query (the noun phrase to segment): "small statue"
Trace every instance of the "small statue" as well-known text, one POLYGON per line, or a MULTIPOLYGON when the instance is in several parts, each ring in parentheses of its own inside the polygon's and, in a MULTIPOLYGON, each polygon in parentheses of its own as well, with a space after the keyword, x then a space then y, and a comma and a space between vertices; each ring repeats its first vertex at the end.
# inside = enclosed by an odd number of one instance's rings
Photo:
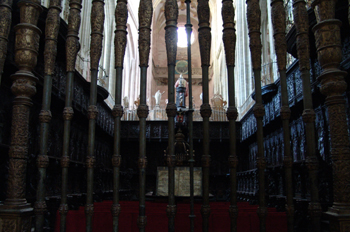
POLYGON ((156 102, 156 106, 159 106, 160 101, 162 96, 165 92, 164 90, 161 94, 160 90, 158 90, 153 97, 154 97, 156 102))
POLYGON ((129 108, 129 101, 128 96, 125 96, 123 99, 124 108, 127 109, 129 108))

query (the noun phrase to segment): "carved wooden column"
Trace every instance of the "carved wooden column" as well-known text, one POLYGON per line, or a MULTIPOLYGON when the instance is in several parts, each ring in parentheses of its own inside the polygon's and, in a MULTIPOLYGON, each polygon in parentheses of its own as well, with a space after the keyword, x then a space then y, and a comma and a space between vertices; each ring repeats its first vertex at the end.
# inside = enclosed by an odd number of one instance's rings
POLYGON ((209 4, 208 0, 198 0, 198 5, 197 7, 199 23, 199 27, 198 32, 201 58, 202 68, 202 80, 203 102, 201 106, 200 112, 203 119, 203 144, 202 167, 203 204, 201 210, 203 220, 202 227, 204 232, 207 232, 209 229, 209 218, 210 214, 209 195, 209 176, 210 162, 211 160, 209 150, 209 119, 211 115, 212 111, 209 102, 209 71, 210 61, 211 39, 211 30, 209 21, 210 15, 210 11, 209 4))
POLYGON ((45 192, 46 170, 49 163, 49 159, 47 155, 48 142, 49 126, 51 119, 51 113, 50 109, 51 103, 52 77, 54 73, 57 51, 57 40, 60 23, 61 0, 50 0, 50 4, 48 14, 46 20, 45 36, 44 67, 45 74, 42 104, 42 108, 39 117, 41 123, 40 138, 40 153, 37 158, 37 163, 39 174, 39 178, 37 188, 37 199, 34 208, 36 216, 36 231, 39 232, 43 231, 45 215, 47 208, 45 200, 46 190, 45 192))
POLYGON ((79 31, 81 19, 80 15, 82 6, 82 0, 70 0, 70 4, 69 2, 70 9, 68 21, 68 28, 66 44, 66 68, 67 74, 65 94, 65 107, 63 113, 64 125, 63 146, 61 162, 62 172, 61 200, 59 211, 61 216, 60 223, 60 232, 66 232, 66 216, 68 212, 67 196, 68 176, 68 169, 70 160, 69 153, 71 123, 74 113, 72 106, 75 66, 77 54, 80 48, 79 39, 79 31))
POLYGON ((292 157, 290 139, 290 129, 289 124, 290 120, 291 112, 289 105, 288 91, 286 73, 287 42, 286 41, 286 15, 283 0, 272 0, 271 4, 272 10, 272 20, 274 35, 275 49, 276 51, 278 68, 280 76, 281 90, 281 106, 280 113, 282 121, 283 129, 284 155, 284 161, 283 159, 285 173, 286 193, 286 201, 287 223, 288 231, 290 232, 294 231, 294 209, 293 198, 292 175, 293 158, 292 157))
POLYGON ((147 221, 145 209, 145 195, 147 156, 146 155, 146 120, 149 111, 146 102, 147 73, 149 59, 151 38, 150 35, 151 30, 150 28, 152 20, 153 13, 153 9, 152 0, 144 0, 140 1, 139 10, 139 42, 140 64, 141 73, 140 90, 140 105, 138 106, 137 113, 140 120, 140 141, 138 165, 139 165, 139 189, 140 187, 139 196, 139 216, 137 221, 140 232, 144 232, 146 225, 147 221))
POLYGON ((347 73, 339 70, 338 68, 342 58, 341 37, 340 30, 341 22, 335 18, 335 8, 336 0, 316 0, 312 2, 318 24, 312 29, 315 35, 318 59, 323 71, 318 79, 321 84, 320 90, 326 97, 325 103, 328 110, 329 126, 331 146, 331 153, 333 165, 333 188, 334 200, 333 205, 326 213, 330 218, 330 227, 332 232, 337 231, 350 231, 350 147, 349 136, 347 127, 346 102, 343 95, 347 88, 347 85, 344 79, 347 73))
POLYGON ((19 70, 11 76, 13 83, 11 89, 15 97, 13 103, 11 134, 11 143, 9 153, 9 170, 7 190, 7 197, 3 205, 0 206, 0 215, 2 231, 20 232, 25 231, 30 231, 31 223, 31 218, 33 210, 26 200, 25 192, 26 186, 26 177, 28 153, 28 134, 30 107, 33 105, 31 97, 36 94, 36 83, 38 79, 32 72, 37 63, 37 58, 39 47, 39 41, 41 33, 40 29, 36 26, 42 9, 39 0, 32 0, 30 1, 20 1, 18 5, 20 9, 20 22, 14 29, 16 34, 15 49, 15 61, 19 70))
POLYGON ((0 0, 0 16, 1 14, 0 23, 0 85, 1 83, 2 75, 7 53, 8 35, 9 35, 12 18, 12 6, 13 0, 0 0))
POLYGON ((232 0, 223 0, 222 10, 223 28, 224 26, 223 35, 223 40, 225 49, 227 70, 228 70, 228 84, 229 102, 229 106, 227 110, 227 118, 229 119, 230 139, 230 153, 228 161, 229 161, 230 173, 230 205, 229 210, 231 222, 230 232, 237 232, 237 219, 238 215, 237 198, 237 168, 238 162, 236 142, 236 120, 238 116, 238 112, 235 103, 235 81, 234 77, 235 59, 236 37, 234 18, 235 16, 235 11, 232 0))
POLYGON ((112 112, 114 119, 114 150, 112 159, 113 171, 113 204, 111 209, 113 218, 113 232, 119 231, 118 224, 119 226, 119 215, 121 210, 119 202, 120 178, 121 152, 120 153, 121 143, 120 144, 121 136, 121 118, 123 114, 123 105, 122 107, 121 102, 123 71, 123 67, 126 47, 127 41, 127 25, 126 27, 128 17, 127 0, 118 0, 117 5, 115 11, 115 20, 116 24, 115 39, 114 43, 115 45, 115 64, 116 72, 115 101, 115 105, 112 112))
POLYGON ((92 219, 94 211, 93 199, 94 173, 94 165, 96 161, 95 156, 95 140, 96 120, 98 115, 97 102, 97 82, 99 66, 99 63, 102 51, 103 31, 105 14, 104 13, 104 0, 92 0, 91 19, 91 33, 90 56, 91 73, 90 92, 90 97, 88 111, 89 126, 88 137, 88 151, 86 159, 87 175, 87 195, 85 208, 86 220, 86 232, 92 232, 92 219))
POLYGON ((254 115, 256 119, 257 123, 257 138, 258 150, 257 154, 256 163, 258 169, 259 187, 259 207, 257 212, 260 220, 260 232, 266 232, 266 223, 267 211, 265 195, 265 175, 266 161, 264 156, 263 133, 263 118, 265 114, 265 109, 262 101, 261 82, 261 50, 262 48, 260 36, 261 14, 259 3, 259 0, 247 0, 247 17, 250 40, 250 46, 254 76, 255 84, 255 97, 256 102, 253 109, 254 115))
POLYGON ((304 109, 302 118, 305 124, 306 142, 307 155, 306 162, 309 169, 309 176, 311 184, 311 201, 309 205, 309 212, 312 222, 312 227, 313 231, 320 231, 320 219, 322 210, 319 202, 318 181, 318 160, 316 154, 315 131, 315 113, 313 109, 311 88, 310 79, 310 63, 309 32, 309 25, 308 16, 306 8, 306 4, 304 0, 293 0, 293 4, 294 8, 293 11, 296 30, 297 37, 296 38, 297 48, 299 63, 299 68, 301 73, 303 86, 303 99, 304 109))
POLYGON ((176 213, 175 194, 175 153, 175 123, 174 119, 177 113, 177 108, 175 102, 174 85, 175 87, 175 69, 177 50, 177 31, 178 7, 177 0, 166 0, 165 5, 166 30, 165 37, 166 47, 167 51, 168 69, 168 102, 166 110, 168 118, 168 152, 167 156, 168 172, 168 199, 167 214, 169 218, 168 229, 169 232, 175 232, 175 217, 176 213))

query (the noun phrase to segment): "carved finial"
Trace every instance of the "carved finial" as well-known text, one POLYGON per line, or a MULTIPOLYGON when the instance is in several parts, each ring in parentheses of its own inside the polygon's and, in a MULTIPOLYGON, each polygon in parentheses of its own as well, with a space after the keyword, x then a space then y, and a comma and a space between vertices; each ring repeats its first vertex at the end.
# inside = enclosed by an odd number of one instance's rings
POLYGON ((176 61, 177 47, 177 30, 178 10, 178 5, 176 0, 167 0, 165 4, 165 9, 166 25, 167 25, 165 29, 166 29, 165 38, 167 51, 168 63, 170 65, 175 65, 176 61))
POLYGON ((275 44, 275 48, 277 56, 278 69, 281 70, 285 70, 286 68, 286 59, 287 45, 285 36, 286 24, 286 15, 283 0, 274 0, 271 2, 272 12, 272 21, 274 33, 275 44))
POLYGON ((45 45, 44 58, 45 56, 44 62, 44 66, 45 74, 48 75, 52 75, 54 72, 55 65, 57 52, 57 39, 59 30, 60 20, 61 4, 61 0, 51 0, 50 3, 49 11, 46 20, 45 38, 46 42, 45 45))
POLYGON ((140 0, 139 11, 139 44, 140 62, 140 66, 143 67, 148 67, 150 48, 150 44, 151 40, 150 37, 150 33, 151 29, 150 28, 152 20, 153 12, 153 7, 152 0, 142 0, 141 2, 140 0))
POLYGON ((82 6, 82 4, 81 6, 82 0, 70 0, 70 11, 68 19, 68 28, 66 44, 66 49, 67 69, 66 67, 67 72, 74 72, 75 70, 76 57, 78 52, 80 48, 79 39, 78 35, 80 26, 81 18, 80 14, 82 6))
POLYGON ((104 1, 102 0, 93 0, 92 2, 91 19, 91 44, 90 49, 91 69, 94 70, 98 70, 99 63, 102 51, 103 34, 104 22, 105 15, 104 12, 104 1))
POLYGON ((250 46, 252 61, 252 65, 254 70, 262 69, 261 68, 261 50, 262 48, 260 35, 261 13, 260 9, 259 0, 247 0, 247 19, 249 32, 250 40, 250 46))
POLYGON ((123 67, 125 52, 127 41, 127 30, 126 32, 127 26, 126 27, 128 15, 127 2, 126 0, 118 0, 115 12, 116 29, 115 34, 115 67, 123 67))
POLYGON ((234 66, 235 64, 235 54, 236 36, 235 31, 234 16, 235 14, 232 0, 223 0, 222 10, 223 26, 224 27, 223 34, 223 40, 225 48, 226 60, 227 66, 234 66))
POLYGON ((199 21, 199 30, 198 28, 199 37, 198 35, 199 40, 201 57, 202 65, 205 66, 210 66, 210 59, 211 39, 211 34, 209 25, 210 11, 208 0, 198 0, 198 4, 197 8, 199 21))

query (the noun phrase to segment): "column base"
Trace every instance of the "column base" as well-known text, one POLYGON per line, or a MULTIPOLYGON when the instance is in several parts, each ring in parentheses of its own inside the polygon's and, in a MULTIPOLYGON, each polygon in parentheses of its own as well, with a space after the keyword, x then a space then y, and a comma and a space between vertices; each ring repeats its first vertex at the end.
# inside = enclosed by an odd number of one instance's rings
POLYGON ((332 207, 324 214, 329 218, 330 222, 330 231, 333 232, 346 232, 350 231, 350 214, 349 209, 345 210, 340 208, 334 207, 332 207))
POLYGON ((24 204, 22 205, 0 205, 0 232, 30 232, 31 230, 31 222, 33 213, 33 209, 30 204, 24 204))

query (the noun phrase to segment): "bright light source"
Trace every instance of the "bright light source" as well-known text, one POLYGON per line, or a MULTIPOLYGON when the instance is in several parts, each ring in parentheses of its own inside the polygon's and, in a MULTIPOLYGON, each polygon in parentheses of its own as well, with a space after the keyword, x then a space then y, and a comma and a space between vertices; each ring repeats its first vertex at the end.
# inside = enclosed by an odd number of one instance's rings
MULTIPOLYGON (((187 47, 187 37, 186 28, 184 27, 179 27, 177 31, 178 35, 178 41, 177 46, 180 47, 187 47)), ((194 37, 192 32, 191 35, 191 45, 194 41, 194 37)))

